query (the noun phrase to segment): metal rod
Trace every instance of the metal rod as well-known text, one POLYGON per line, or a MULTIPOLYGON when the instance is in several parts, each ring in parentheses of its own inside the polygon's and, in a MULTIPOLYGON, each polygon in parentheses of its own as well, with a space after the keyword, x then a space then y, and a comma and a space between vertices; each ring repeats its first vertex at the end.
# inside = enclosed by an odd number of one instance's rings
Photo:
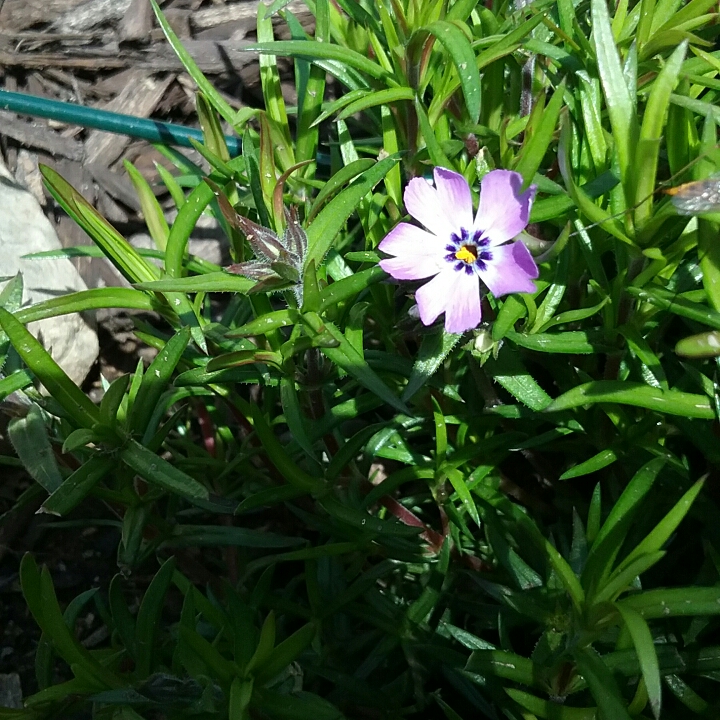
MULTIPOLYGON (((152 143, 191 147, 190 138, 202 143, 204 137, 199 129, 97 109, 60 101, 42 98, 22 93, 0 90, 0 109, 27 115, 49 118, 57 121, 147 140, 152 143)), ((241 155, 241 140, 236 137, 224 136, 231 156, 241 155)))

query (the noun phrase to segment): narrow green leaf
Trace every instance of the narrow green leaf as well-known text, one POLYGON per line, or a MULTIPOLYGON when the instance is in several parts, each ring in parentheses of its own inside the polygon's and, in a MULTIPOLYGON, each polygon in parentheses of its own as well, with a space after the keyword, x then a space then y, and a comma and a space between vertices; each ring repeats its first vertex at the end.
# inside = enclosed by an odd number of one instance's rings
MULTIPOLYGON (((247 680, 243 680, 236 676, 232 681, 230 692, 228 710, 228 714, 230 718, 238 718, 239 720, 248 717, 247 711, 252 697, 254 680, 251 678, 247 680)), ((291 0, 281 0, 288 3, 291 0)))
POLYGON ((331 284, 319 292, 319 306, 317 310, 318 313, 322 312, 357 295, 371 285, 387 278, 387 274, 378 266, 353 274, 331 284))
POLYGON ((512 652, 500 650, 477 650, 472 653, 465 666, 465 670, 483 676, 497 677, 513 681, 526 686, 542 688, 541 670, 531 660, 512 652))
POLYGON ((575 73, 580 81, 578 90, 583 119, 583 124, 585 133, 597 174, 603 172, 607 166, 607 143, 602 125, 602 112, 599 80, 595 77, 591 78, 585 70, 575 73))
POLYGON ((552 141, 563 104, 565 89, 564 80, 555 90, 542 115, 541 121, 521 150, 518 161, 513 169, 523 176, 525 187, 530 184, 538 171, 552 141))
POLYGON ((259 350, 255 349, 240 350, 219 355, 215 357, 207 364, 206 369, 209 372, 214 372, 225 368, 229 368, 258 363, 263 364, 273 365, 277 368, 282 367, 283 357, 279 352, 259 350))
POLYGON ((13 393, 26 388, 33 384, 33 376, 25 370, 21 370, 13 373, 7 377, 0 379, 0 400, 4 400, 13 393))
POLYGON ((303 650, 308 647, 318 632, 314 624, 308 623, 296 631, 290 636, 275 647, 265 659, 257 663, 255 673, 258 682, 267 682, 276 676, 289 665, 294 662, 303 650))
POLYGON ((710 704, 707 702, 676 674, 666 675, 662 678, 670 690, 677 699, 690 710, 701 716, 709 710, 710 704))
POLYGON ((188 328, 183 328, 177 334, 173 335, 159 352, 144 374, 136 395, 134 399, 127 423, 130 430, 140 436, 147 435, 148 425, 162 394, 165 390, 189 342, 190 332, 188 328))
POLYGON ((176 494, 201 507, 210 500, 209 491, 193 478, 172 465, 162 458, 133 440, 130 440, 120 455, 121 460, 151 484, 156 485, 172 493, 176 494))
POLYGON ((315 121, 315 125, 318 125, 334 115, 350 104, 357 100, 371 95, 373 91, 366 88, 360 88, 345 93, 331 102, 326 104, 325 108, 315 121))
POLYGON ((24 284, 22 275, 19 271, 12 279, 7 282, 0 292, 0 306, 9 312, 16 313, 22 305, 23 299, 24 284))
POLYGON ((90 205, 80 193, 55 171, 46 165, 40 164, 39 168, 47 187, 53 196, 74 221, 82 227, 127 280, 133 283, 153 280, 160 276, 160 271, 153 264, 146 261, 131 244, 90 205))
POLYGON ((448 470, 447 477, 471 518, 480 527, 481 523, 477 508, 463 476, 461 472, 457 470, 448 470))
POLYGON ((593 648, 582 649, 576 648, 573 653, 579 671, 587 683, 591 693, 596 702, 603 717, 614 720, 632 720, 626 708, 626 704, 621 695, 613 674, 593 648))
POLYGON ((618 453, 611 448, 601 451, 587 460, 574 466, 562 474, 558 480, 567 480, 593 473, 610 465, 618 459, 618 453))
POLYGON ((192 629, 184 626, 179 627, 180 637, 206 666, 213 675, 223 684, 228 685, 232 682, 233 678, 237 676, 237 668, 233 663, 225 659, 221 654, 214 646, 192 629))
POLYGON ((253 404, 252 409, 253 427, 270 461, 290 484, 299 489, 308 492, 315 492, 321 489, 324 484, 322 479, 313 477, 306 472, 293 461, 275 435, 272 429, 267 423, 259 407, 253 404))
POLYGON ((283 327, 287 327, 301 322, 301 315, 295 310, 290 308, 270 312, 260 316, 237 328, 225 333, 225 337, 230 338, 243 338, 258 335, 263 335, 283 327))
MULTIPOLYGON (((654 458, 637 471, 613 506, 607 518, 593 540, 583 573, 583 583, 585 587, 599 583, 601 578, 607 577, 610 573, 611 566, 621 547, 632 522, 666 462, 666 458, 654 458)), ((598 500, 595 512, 597 519, 595 523, 599 523, 599 491, 596 487, 598 500)))
POLYGON ((257 646, 252 656, 245 669, 246 674, 251 673, 259 665, 265 662, 270 656, 275 645, 276 631, 275 615, 273 611, 270 611, 265 620, 261 629, 257 646))
POLYGON ((378 162, 371 168, 363 173, 350 185, 325 206, 317 215, 307 230, 308 242, 308 249, 305 261, 305 268, 309 267, 309 263, 313 260, 318 268, 331 247, 334 240, 351 214, 355 211, 359 203, 385 176, 398 161, 398 158, 387 158, 378 162))
POLYGON ((707 13, 714 5, 713 0, 692 0, 683 5, 681 2, 671 4, 658 2, 658 11, 664 4, 665 8, 665 13, 656 12, 656 17, 653 18, 653 30, 656 32, 673 28, 686 23, 707 13))
POLYGON ((597 593, 592 599, 593 603, 611 602, 623 593, 629 590, 636 579, 664 557, 665 552, 659 551, 639 556, 626 566, 613 572, 608 578, 601 583, 601 587, 597 593))
POLYGON ((243 136, 243 156, 245 160, 245 171, 257 214, 259 224, 264 227, 270 227, 271 223, 267 205, 266 206, 261 179, 260 162, 260 153, 255 132, 248 126, 243 136))
POLYGON ((450 56, 456 68, 468 112, 471 122, 476 123, 479 121, 481 90, 480 75, 477 67, 475 54, 465 34, 456 23, 439 20, 423 29, 435 36, 441 43, 450 56))
POLYGON ((403 87, 398 87, 367 93, 358 99, 346 105, 339 114, 337 119, 345 119, 357 113, 362 112, 370 108, 382 105, 389 105, 401 101, 412 101, 415 97, 415 93, 411 88, 403 87))
POLYGON ((677 294, 663 288, 647 286, 643 288, 627 287, 626 291, 635 297, 678 315, 703 324, 720 331, 720 312, 709 308, 704 304, 693 302, 677 294))
POLYGON ((240 527, 207 525, 183 525, 175 525, 172 535, 166 538, 162 543, 162 547, 208 547, 227 546, 257 548, 281 548, 302 545, 306 542, 303 538, 284 536, 269 532, 264 529, 252 529, 240 527))
POLYGON ((642 0, 640 10, 640 15, 638 23, 636 41, 640 49, 646 44, 649 39, 653 22, 654 12, 656 0, 642 0))
MULTIPOLYGON (((87 245, 62 248, 25 255, 24 258, 33 260, 46 259, 85 257, 104 258, 105 256, 101 248, 95 245, 87 245)), ((203 273, 217 271, 221 268, 217 265, 197 256, 189 255, 185 258, 184 266, 188 272, 203 273)), ((164 260, 166 254, 156 249, 138 248, 140 257, 164 260)), ((99 290, 114 291, 127 289, 110 287, 85 292, 95 292, 99 290)))
MULTIPOLYGON (((319 129, 317 125, 317 120, 321 113, 325 90, 326 74, 324 70, 315 64, 310 64, 304 90, 299 88, 299 102, 295 150, 296 160, 300 162, 310 159, 315 159, 318 145, 319 129)), ((329 39, 321 37, 320 28, 316 26, 316 38, 324 42, 329 39)), ((310 177, 314 168, 310 172, 306 171, 305 176, 310 177)))
POLYGON ((316 336, 326 332, 337 341, 338 347, 334 348, 326 347, 321 348, 322 352, 333 362, 355 378, 358 382, 401 413, 411 414, 405 405, 387 386, 370 367, 368 363, 347 340, 340 330, 331 323, 325 322, 315 313, 305 313, 304 320, 306 327, 316 336))
POLYGON ((632 201, 628 186, 633 165, 637 138, 637 119, 622 69, 620 58, 612 31, 606 0, 591 0, 592 45, 595 50, 600 78, 607 105, 609 116, 617 151, 621 180, 625 188, 626 196, 632 201))
MULTIPOLYGON (((179 211, 170 231, 167 242, 165 262, 166 271, 172 278, 181 278, 183 274, 183 264, 189 238, 204 210, 215 197, 213 191, 207 183, 201 182, 190 194, 179 211)), ((150 280, 155 280, 157 276, 150 278, 144 278, 139 282, 146 282, 150 280)))
POLYGON ((655 458, 640 468, 633 477, 618 499, 594 540, 592 552, 600 545, 621 522, 625 522, 630 519, 633 512, 639 509, 643 499, 647 495, 661 470, 665 467, 666 462, 665 458, 655 458))
POLYGON ((619 565, 616 572, 620 572, 638 557, 659 551, 663 546, 689 511, 694 501, 704 485, 704 480, 699 480, 692 486, 658 524, 628 555, 619 565))
POLYGON ((113 577, 110 584, 108 594, 108 600, 113 622, 114 628, 118 633, 127 653, 131 658, 135 659, 137 655, 137 650, 135 640, 135 620, 130 611, 122 590, 122 584, 123 580, 122 575, 118 574, 113 577))
POLYGON ((308 420, 302 411, 294 379, 287 377, 282 377, 280 383, 280 389, 281 403, 286 422, 294 440, 299 444, 309 458, 317 461, 316 453, 307 432, 307 428, 308 420))
POLYGON ((124 683, 110 670, 102 665, 83 647, 72 633, 65 622, 59 606, 50 574, 45 566, 41 572, 31 554, 25 554, 21 562, 20 569, 20 581, 24 597, 33 616, 43 632, 52 642, 58 654, 70 665, 80 668, 96 683, 98 689, 111 689, 121 687, 124 683))
POLYGON ((314 201, 308 216, 308 223, 310 223, 326 201, 343 187, 347 183, 359 175, 375 165, 375 160, 368 158, 362 158, 349 163, 333 174, 330 178, 323 186, 314 201))
POLYGON ((108 456, 95 454, 63 481, 61 485, 47 498, 41 507, 41 511, 50 514, 60 516, 66 515, 85 499, 95 485, 107 475, 117 465, 114 459, 108 456))
POLYGON ((161 616, 166 594, 171 584, 175 566, 175 557, 170 557, 162 565, 150 583, 138 610, 135 626, 135 638, 137 655, 136 662, 136 673, 141 680, 147 678, 155 667, 156 647, 161 628, 161 616))
POLYGON ((206 148, 222 162, 226 163, 230 161, 230 156, 219 119, 214 110, 202 92, 196 92, 196 108, 203 133, 203 141, 206 148))
POLYGON ((149 232, 159 250, 164 251, 166 247, 169 233, 169 228, 162 209, 147 181, 131 162, 125 159, 123 163, 128 174, 138 195, 144 219, 148 227, 149 232))
POLYGON ((415 110, 420 126, 421 131, 420 136, 424 142, 428 152, 432 164, 438 167, 451 168, 453 165, 443 150, 441 145, 436 136, 434 127, 420 100, 416 98, 415 103, 415 110))
POLYGON ((515 323, 527 314, 527 306, 522 301, 519 296, 514 294, 507 297, 504 301, 496 319, 492 327, 492 339, 497 342, 503 339, 509 331, 514 329, 515 323))
MULTIPOLYGON (((652 215, 654 193, 660 149, 671 94, 677 84, 679 75, 688 46, 687 42, 683 42, 665 63, 653 84, 647 102, 639 135, 634 170, 636 174, 635 183, 635 224, 637 228, 642 228, 652 215)), ((642 44, 638 38, 638 45, 642 44)))
POLYGON ((596 305, 586 308, 559 313, 543 326, 539 328, 540 332, 544 332, 554 327, 579 322, 595 315, 611 300, 610 296, 606 296, 596 305))
MULTIPOLYGON (((474 60, 476 68, 481 71, 493 62, 514 52, 519 48, 522 42, 543 20, 543 15, 539 13, 522 23, 503 36, 493 45, 479 53, 474 60)), ((448 83, 443 92, 436 95, 431 102, 428 112, 430 125, 434 126, 438 121, 451 97, 460 86, 460 80, 456 83, 448 83)))
MULTIPOLYGON (((401 142, 398 138, 399 134, 398 129, 396 115, 389 106, 385 105, 380 107, 383 142, 383 149, 387 156, 396 156, 401 150, 401 142)), ((387 173, 384 181, 386 192, 389 198, 398 208, 402 207, 403 200, 402 185, 402 175, 400 166, 398 164, 387 173)))
POLYGON ((665 617, 707 615, 715 615, 720 614, 720 586, 710 587, 693 586, 686 588, 666 588, 634 594, 619 600, 616 604, 625 608, 631 608, 646 619, 657 619, 665 617))
POLYGON ((569 252, 560 253, 556 267, 552 285, 548 289, 535 317, 535 321, 530 331, 531 334, 536 333, 548 324, 552 319, 564 296, 568 280, 569 258, 569 252))
POLYGON ((260 507, 264 507, 286 502, 302 496, 307 492, 291 485, 284 485, 286 486, 274 487, 260 491, 250 496, 241 502, 235 510, 235 514, 240 515, 245 512, 260 507))
POLYGON ((541 411, 547 408, 552 403, 552 399, 540 386, 524 367, 517 352, 513 352, 511 348, 503 347, 497 359, 489 358, 484 366, 489 376, 491 377, 522 403, 533 410, 541 411))
POLYGON ((138 289, 161 292, 193 293, 204 292, 232 292, 245 294, 258 283, 243 276, 235 275, 225 272, 216 272, 188 277, 168 278, 137 284, 138 289))
POLYGON ((408 402, 416 393, 438 370, 462 336, 461 334, 454 334, 443 331, 439 333, 430 333, 424 335, 418 355, 413 367, 412 373, 409 379, 402 396, 403 402, 408 402))
POLYGON ((72 313, 104 308, 118 308, 139 309, 148 311, 163 312, 163 306, 153 297, 147 294, 131 288, 98 288, 73 293, 50 299, 19 310, 15 313, 16 319, 25 324, 39 320, 72 313))
POLYGON ((177 181, 174 175, 159 162, 155 162, 155 168, 163 182, 167 188, 178 210, 181 208, 185 201, 185 197, 183 189, 177 181))
POLYGON ((131 377, 130 375, 122 375, 114 380, 103 396, 100 406, 100 420, 101 424, 109 428, 113 428, 117 425, 119 409, 129 385, 131 377))
POLYGON ((539 718, 552 718, 552 720, 597 720, 597 708, 579 708, 566 705, 560 705, 556 702, 539 698, 523 691, 511 688, 503 688, 510 698, 511 698, 526 710, 532 713, 539 718))
POLYGON ((592 547, 595 542, 600 530, 601 516, 601 509, 602 493, 600 483, 597 483, 594 489, 588 512, 586 533, 587 541, 592 547))
POLYGON ((652 634, 646 622, 641 615, 629 607, 618 604, 616 606, 622 617, 623 621, 631 636, 638 658, 653 714, 657 720, 661 717, 662 688, 659 665, 652 634))
MULTIPOLYGON (((573 170, 570 162, 572 154, 572 130, 570 120, 565 118, 562 123, 558 153, 558 164, 568 193, 577 207, 594 225, 598 225, 616 238, 627 244, 633 245, 633 241, 629 238, 616 218, 606 210, 594 203, 586 189, 577 185, 573 177, 573 170)), ((557 202, 559 206, 556 211, 559 216, 568 210, 572 205, 567 206, 565 198, 551 199, 554 206, 557 202)), ((533 223, 539 220, 536 214, 531 216, 533 223)), ((598 273, 593 271, 593 275, 597 281, 598 273)), ((555 213, 550 217, 557 217, 555 213)), ((596 0, 601 3, 605 0, 596 0)))
MULTIPOLYGON (((709 303, 716 311, 720 311, 720 251, 717 240, 720 229, 717 215, 698 218, 697 236, 698 240, 698 249, 703 283, 709 303)), ((696 180, 703 180, 716 174, 718 169, 717 146, 717 125, 710 117, 704 120, 701 142, 698 151, 704 158, 695 167, 694 175, 696 180)))
POLYGON ((593 381, 578 386, 568 391, 553 401, 545 408, 545 412, 558 412, 597 403, 616 403, 644 408, 665 414, 708 419, 715 419, 715 413, 707 397, 673 390, 666 390, 628 381, 593 381))
POLYGON ((276 41, 269 43, 257 43, 244 48, 247 52, 255 52, 273 55, 304 58, 310 60, 333 60, 362 72, 377 80, 389 79, 389 73, 378 64, 361 54, 347 47, 341 47, 337 45, 310 40, 302 41, 289 40, 291 41, 276 41))
POLYGON ((80 426, 89 428, 99 421, 99 410, 85 394, 73 382, 29 331, 11 314, 0 307, 0 325, 8 336, 13 346, 28 367, 54 398, 60 403, 67 414, 80 426))
POLYGON ((24 417, 13 418, 8 425, 8 436, 19 458, 32 478, 37 482, 49 493, 54 492, 62 483, 63 479, 60 473, 48 435, 42 412, 39 406, 33 403, 24 417))

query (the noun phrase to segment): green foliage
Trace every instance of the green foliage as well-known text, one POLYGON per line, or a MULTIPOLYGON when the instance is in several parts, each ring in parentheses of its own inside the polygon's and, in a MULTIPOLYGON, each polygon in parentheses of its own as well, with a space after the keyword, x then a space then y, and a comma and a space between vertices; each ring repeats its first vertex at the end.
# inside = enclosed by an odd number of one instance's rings
POLYGON ((134 287, 86 291, 21 308, 22 278, 13 279, 0 294, 0 399, 14 399, 8 434, 52 522, 113 522, 119 527, 118 571, 109 586, 84 592, 61 609, 50 574, 27 555, 19 569, 23 595, 43 635, 37 651, 38 692, 27 698, 23 718, 61 718, 91 707, 94 717, 121 720, 153 717, 258 719, 439 717, 580 720, 715 717, 720 669, 720 537, 717 529, 720 291, 719 206, 686 216, 663 190, 702 180, 675 193, 717 192, 717 19, 709 0, 620 2, 610 10, 605 0, 478 4, 467 0, 307 1, 317 23, 312 38, 281 0, 259 9, 257 28, 263 107, 234 110, 201 73, 153 1, 161 28, 197 85, 203 167, 164 147, 177 172, 159 171, 179 212, 170 227, 141 173, 127 165, 157 250, 138 252, 54 170, 42 169, 49 191, 98 246, 52 253, 107 257, 134 287), (402 186, 437 165, 462 173, 474 190, 492 168, 514 169, 539 190, 525 240, 541 269, 535 293, 485 299, 483 326, 462 336, 420 326, 412 310, 412 286, 392 285, 378 265, 380 240, 403 218, 402 186), (158 352, 153 362, 109 384, 98 407, 77 388, 24 326, 35 320, 108 306, 156 312, 163 324, 137 324, 137 336, 158 352), (188 239, 202 214, 213 214, 227 235, 233 265, 223 269, 188 255, 188 239), (92 603, 107 630, 107 641, 88 650, 75 632, 75 617, 92 603), (293 57, 298 108, 286 105, 277 62, 279 56, 293 57), (243 138, 243 155, 230 158, 221 121, 243 138), (286 22, 291 40, 274 40, 276 22, 286 22), (326 99, 327 77, 343 92, 326 99))

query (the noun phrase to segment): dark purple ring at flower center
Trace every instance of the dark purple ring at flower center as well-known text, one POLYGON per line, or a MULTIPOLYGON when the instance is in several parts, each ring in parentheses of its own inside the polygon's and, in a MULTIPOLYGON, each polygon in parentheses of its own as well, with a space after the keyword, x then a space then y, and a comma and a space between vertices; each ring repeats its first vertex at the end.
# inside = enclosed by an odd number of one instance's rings
POLYGON ((450 241, 446 246, 447 253, 445 260, 452 264, 457 272, 465 271, 469 275, 474 274, 476 270, 482 271, 486 270, 486 263, 492 261, 492 253, 485 249, 489 244, 489 239, 482 237, 481 231, 473 231, 472 234, 463 227, 460 238, 456 233, 451 234, 450 241))

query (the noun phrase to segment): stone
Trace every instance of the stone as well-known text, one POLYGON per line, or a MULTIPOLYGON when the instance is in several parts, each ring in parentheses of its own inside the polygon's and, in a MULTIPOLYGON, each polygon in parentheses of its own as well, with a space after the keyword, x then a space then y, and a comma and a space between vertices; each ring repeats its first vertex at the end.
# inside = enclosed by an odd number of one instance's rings
MULTIPOLYGON (((88 289, 69 259, 27 259, 22 257, 31 253, 61 249, 61 243, 34 195, 16 180, 0 160, 0 278, 8 279, 21 272, 24 283, 23 305, 33 304, 73 292, 88 289)), ((74 382, 81 384, 98 356, 99 346, 96 332, 80 314, 76 313, 30 323, 28 329, 37 337, 74 382)), ((5 283, 0 283, 1 290, 5 283)))
POLYGON ((11 673, 9 674, 0 674, 0 708, 23 709, 21 681, 18 673, 11 673))

